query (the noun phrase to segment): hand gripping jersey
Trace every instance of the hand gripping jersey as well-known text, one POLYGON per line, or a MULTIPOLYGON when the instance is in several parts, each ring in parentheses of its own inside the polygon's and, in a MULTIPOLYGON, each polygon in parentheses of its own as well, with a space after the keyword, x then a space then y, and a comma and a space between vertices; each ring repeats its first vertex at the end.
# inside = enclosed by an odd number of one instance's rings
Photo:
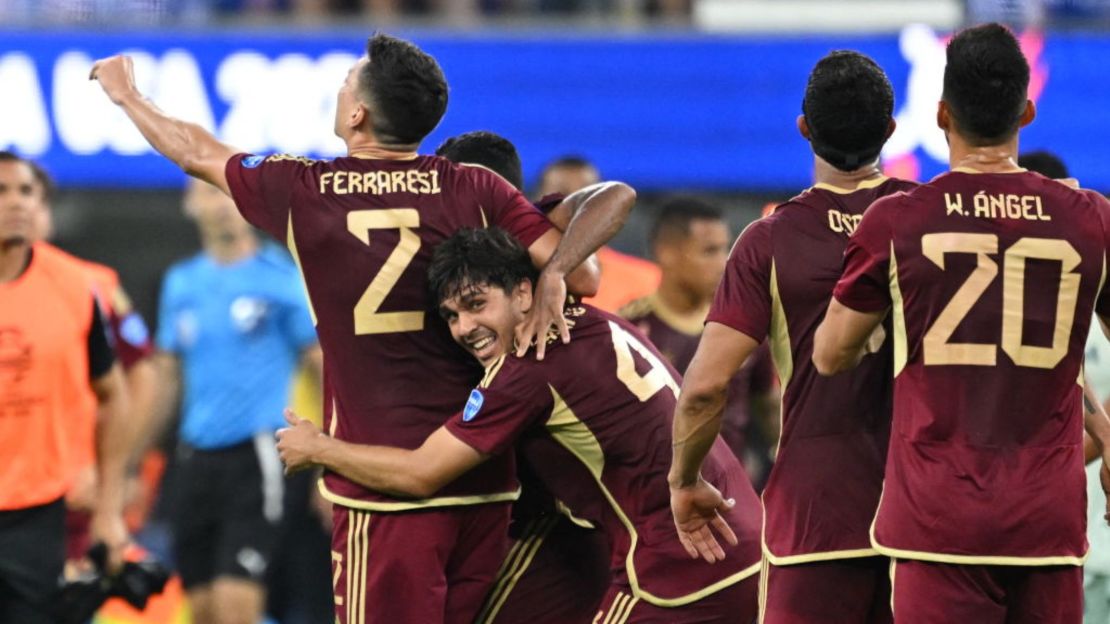
POLYGON ((835 295, 847 307, 864 312, 891 309, 894 337, 894 416, 883 494, 873 529, 873 542, 882 553, 897 557, 954 563, 1032 565, 1081 564, 1085 553, 1085 481, 1082 457, 1081 363, 1092 312, 1110 315, 1110 298, 1103 289, 1110 232, 1110 204, 1096 192, 1078 191, 1034 173, 983 174, 958 169, 912 191, 883 199, 872 206, 853 236, 835 295))
POLYGON ((875 555, 868 538, 868 528, 879 500, 890 419, 891 365, 889 341, 875 335, 876 353, 866 356, 855 371, 828 378, 819 376, 812 363, 813 335, 823 318, 842 265, 842 256, 850 235, 874 199, 914 187, 915 183, 880 177, 851 190, 818 184, 749 226, 737 240, 707 321, 724 324, 760 342, 768 336, 783 392, 781 435, 776 460, 763 494, 765 509, 764 550, 772 564, 780 565, 875 555))
MULTIPOLYGON (((427 294, 426 271, 435 246, 460 228, 495 225, 509 231, 527 248, 551 227, 545 217, 505 181, 487 169, 454 164, 442 158, 421 156, 410 160, 376 160, 348 157, 323 162, 285 155, 262 157, 242 154, 228 161, 226 172, 233 197, 245 218, 287 245, 301 270, 325 360, 325 428, 333 437, 356 443, 415 448, 466 401, 467 393, 481 376, 481 367, 452 340, 427 294)), ((510 457, 489 461, 427 501, 400 501, 370 491, 334 473, 326 473, 320 488, 329 501, 344 505, 386 511, 509 500, 517 495, 510 457)))
POLYGON ((704 478, 737 503, 724 517, 739 537, 739 546, 724 545, 728 558, 713 565, 689 557, 678 540, 671 512, 667 479, 672 454, 672 424, 680 378, 633 326, 616 316, 584 304, 571 304, 565 312, 572 326, 570 344, 553 343, 543 361, 506 355, 491 365, 463 411, 449 421, 447 427, 457 437, 481 452, 495 456, 516 445, 545 486, 578 518, 589 521, 606 533, 610 546, 614 583, 628 583, 636 597, 661 607, 686 605, 757 573, 760 557, 758 542, 761 506, 741 465, 721 439, 716 441, 701 471, 704 478))

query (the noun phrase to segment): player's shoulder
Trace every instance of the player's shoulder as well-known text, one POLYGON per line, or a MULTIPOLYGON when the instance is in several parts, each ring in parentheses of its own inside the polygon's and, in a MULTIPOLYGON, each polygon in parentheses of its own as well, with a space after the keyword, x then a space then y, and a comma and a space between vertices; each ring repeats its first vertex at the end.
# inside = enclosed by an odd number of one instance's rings
POLYGON ((639 298, 635 299, 618 309, 617 316, 627 320, 635 322, 651 315, 654 311, 654 295, 650 294, 639 298))
POLYGON ((546 361, 536 360, 534 350, 529 350, 523 357, 516 356, 514 352, 505 353, 486 366, 483 376, 478 385, 478 390, 504 390, 521 393, 521 397, 526 396, 525 391, 546 383, 542 372, 546 361))

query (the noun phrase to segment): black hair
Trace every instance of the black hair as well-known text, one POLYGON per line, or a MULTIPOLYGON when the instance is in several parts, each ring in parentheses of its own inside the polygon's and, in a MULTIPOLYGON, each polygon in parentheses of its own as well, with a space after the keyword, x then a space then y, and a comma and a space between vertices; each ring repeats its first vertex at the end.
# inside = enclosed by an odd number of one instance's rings
POLYGON ((40 165, 36 162, 32 161, 26 161, 31 168, 34 179, 41 186, 43 198, 47 204, 52 203, 56 192, 57 187, 51 175, 40 165))
POLYGON ((894 106, 893 88, 883 70, 869 57, 856 51, 838 50, 829 53, 816 64, 809 76, 801 109, 809 126, 811 147, 816 154, 839 170, 852 171, 876 160, 885 144, 894 106))
POLYGON ((28 162, 27 160, 15 153, 11 151, 5 150, 0 150, 0 162, 28 162))
POLYGON ((362 68, 358 77, 358 88, 371 108, 374 133, 382 143, 404 145, 420 143, 438 124, 446 111, 448 96, 448 87, 442 70, 435 59, 410 42, 378 32, 369 39, 367 46, 368 63, 362 68))
POLYGON ((498 287, 508 292, 514 289, 526 279, 534 283, 538 274, 526 249, 507 232, 499 228, 462 228, 438 246, 433 255, 428 271, 429 292, 436 306, 449 299, 477 292, 483 287, 498 287))
POLYGON ((1019 166, 1053 179, 1061 179, 1069 177, 1069 172, 1064 162, 1056 155, 1048 151, 1041 150, 1021 154, 1018 159, 1019 166))
POLYGON ((1029 66, 1014 35, 1001 24, 993 23, 962 30, 950 41, 946 49, 947 63, 944 74, 942 100, 946 102, 960 134, 974 146, 993 145, 1005 142, 1017 132, 1028 98, 1029 66))
POLYGON ((520 157, 515 147, 508 139, 489 131, 473 131, 449 138, 436 149, 436 154, 456 163, 465 163, 481 165, 497 173, 519 190, 523 188, 523 175, 520 157))
POLYGON ((581 155, 570 154, 559 157, 547 163, 542 170, 541 175, 541 180, 547 176, 550 171, 560 168, 588 168, 597 169, 593 162, 581 155))
POLYGON ((696 220, 723 221, 723 212, 715 206, 705 201, 695 197, 677 197, 664 202, 650 230, 650 241, 654 245, 664 238, 677 238, 689 235, 691 222, 696 220))

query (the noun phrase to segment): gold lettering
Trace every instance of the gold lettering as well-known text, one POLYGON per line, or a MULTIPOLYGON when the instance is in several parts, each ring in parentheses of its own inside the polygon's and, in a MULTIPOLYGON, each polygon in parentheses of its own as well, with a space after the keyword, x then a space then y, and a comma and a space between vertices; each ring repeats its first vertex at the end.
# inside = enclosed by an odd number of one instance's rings
POLYGON ((425 172, 417 172, 417 176, 420 184, 419 192, 423 194, 428 194, 431 189, 428 179, 428 174, 425 172))
POLYGON ((362 174, 362 185, 366 193, 374 194, 378 194, 377 178, 375 172, 367 172, 362 174))
POLYGON ((433 169, 430 173, 431 179, 431 187, 430 194, 439 194, 441 191, 439 184, 438 177, 438 171, 433 169))
POLYGON ((389 172, 379 171, 377 174, 378 186, 380 194, 385 194, 393 192, 389 172))
POLYGON ((348 188, 351 193, 363 193, 362 175, 356 172, 349 172, 348 177, 348 188))
POLYGON ((992 218, 998 218, 1005 217, 1006 214, 1005 209, 1005 200, 1003 195, 992 195, 988 196, 992 218))
POLYGON ((975 216, 981 218, 993 218, 989 205, 988 197, 981 191, 973 196, 973 203, 975 211, 975 216))
POLYGON ((839 212, 830 209, 828 212, 828 220, 830 229, 835 232, 841 233, 844 231, 839 218, 840 214, 839 212))
POLYGON ((419 193, 416 187, 416 183, 419 177, 419 172, 415 170, 410 170, 406 172, 406 185, 409 193, 419 193))
POLYGON ((332 172, 326 172, 321 175, 319 180, 320 190, 321 194, 325 193, 328 182, 334 175, 332 172))
POLYGON ((1042 200, 1040 196, 1034 196, 1037 212, 1038 219, 1046 221, 1051 221, 1051 216, 1043 213, 1043 209, 1042 200))
POLYGON ((946 211, 946 217, 954 213, 961 215, 965 215, 962 206, 962 195, 958 193, 954 195, 954 200, 952 194, 945 193, 946 211))
POLYGON ((1015 195, 1005 195, 1006 216, 1013 219, 1021 218, 1020 198, 1015 195))
POLYGON ((398 193, 405 191, 405 171, 394 171, 392 174, 392 178, 393 192, 398 193))
POLYGON ((335 193, 340 195, 349 193, 348 189, 344 185, 344 180, 349 172, 339 171, 335 173, 333 180, 333 188, 335 193))
POLYGON ((1021 217, 1027 220, 1037 220, 1037 218, 1032 211, 1035 207, 1035 201, 1034 203, 1035 196, 1030 196, 1026 195, 1021 197, 1021 217))

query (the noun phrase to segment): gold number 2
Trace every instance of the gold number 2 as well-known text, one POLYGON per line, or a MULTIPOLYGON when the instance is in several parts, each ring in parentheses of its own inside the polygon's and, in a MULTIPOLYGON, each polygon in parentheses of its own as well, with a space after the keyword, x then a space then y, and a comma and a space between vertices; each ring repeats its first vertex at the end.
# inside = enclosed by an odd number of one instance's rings
POLYGON ((635 337, 614 322, 609 322, 617 365, 617 375, 621 382, 642 402, 647 401, 664 387, 669 387, 677 398, 679 392, 678 385, 669 373, 665 364, 635 337), (651 369, 642 377, 636 370, 632 350, 634 350, 649 363, 651 369))
POLYGON ((378 312, 380 306, 418 252, 421 244, 420 237, 412 230, 420 226, 419 212, 412 208, 393 208, 389 209, 357 210, 347 214, 347 229, 366 245, 370 245, 370 230, 398 229, 400 233, 398 245, 388 257, 354 307, 354 326, 356 335, 421 331, 424 326, 424 311, 378 312))
MULTIPOLYGON (((1078 297, 1080 275, 1072 271, 1080 264, 1081 258, 1071 244, 1064 240, 1025 237, 1019 240, 1003 254, 1002 348, 1018 366, 1053 369, 1066 355, 1078 297), (1025 345, 1023 341, 1025 275, 1026 261, 1030 258, 1061 262, 1061 268, 1052 346, 1047 347, 1025 345)), ((952 343, 948 341, 956 329, 998 274, 998 264, 986 254, 998 254, 998 237, 992 234, 940 233, 925 235, 922 239, 923 254, 943 270, 945 266, 944 256, 948 253, 974 253, 978 259, 976 267, 926 332, 923 341, 924 365, 956 364, 990 366, 996 365, 997 345, 985 343, 952 343)))

